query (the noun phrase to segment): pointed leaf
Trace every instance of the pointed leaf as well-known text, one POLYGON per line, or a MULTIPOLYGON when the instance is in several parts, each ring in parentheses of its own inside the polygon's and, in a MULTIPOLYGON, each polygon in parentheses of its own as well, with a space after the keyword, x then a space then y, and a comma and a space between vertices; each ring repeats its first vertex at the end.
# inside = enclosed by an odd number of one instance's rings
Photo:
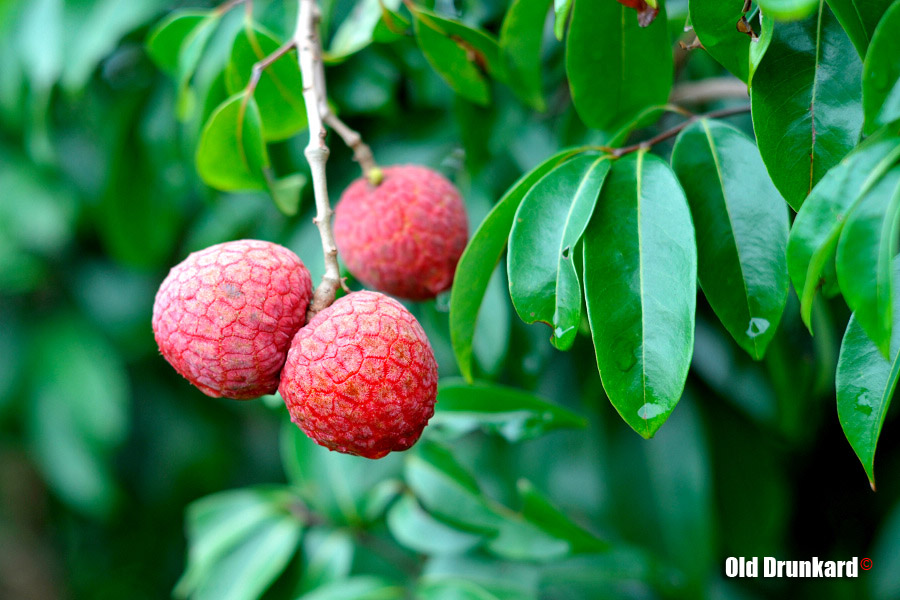
POLYGON ((451 292, 449 317, 451 341, 461 373, 469 381, 473 381, 472 358, 472 346, 478 313, 492 274, 505 249, 517 209, 525 195, 538 180, 559 164, 584 150, 576 148, 561 151, 547 159, 519 179, 498 202, 473 235, 458 263, 451 292))
POLYGON ((387 523, 393 537, 402 545, 411 550, 430 555, 461 554, 479 545, 484 540, 481 535, 458 530, 435 519, 422 509, 413 496, 406 494, 392 506, 388 514, 387 523))
POLYGON ((509 240, 508 271, 511 299, 520 317, 527 323, 543 322, 551 326, 553 345, 565 351, 573 344, 580 324, 582 303, 581 286, 574 263, 574 249, 581 237, 592 215, 602 186, 610 167, 609 157, 586 154, 569 160, 548 173, 528 192, 519 207, 509 240))
POLYGON ((892 0, 827 0, 830 7, 848 35, 856 48, 860 57, 865 58, 867 53, 867 49, 872 39, 873 33, 882 16, 891 4, 892 0))
POLYGON ((792 226, 787 249, 788 269, 795 289, 801 301, 801 315, 807 327, 811 329, 811 313, 813 300, 817 290, 823 282, 834 281, 827 276, 833 268, 836 248, 847 217, 853 212, 859 200, 900 157, 900 136, 896 129, 881 132, 868 139, 829 172, 816 186, 798 213, 792 226))
POLYGON ((666 26, 667 20, 663 9, 657 19, 646 28, 639 25, 632 9, 613 1, 575 2, 566 47, 566 71, 574 105, 583 122, 590 127, 605 130, 613 130, 631 120, 648 107, 663 104, 667 101, 672 84, 673 72, 673 58, 666 26))
POLYGON ((306 176, 301 173, 297 173, 275 180, 270 180, 270 193, 278 209, 286 216, 293 216, 297 214, 301 197, 301 193, 307 182, 306 176))
POLYGON ((690 0, 689 5, 690 21, 694 31, 707 52, 730 72, 743 81, 749 82, 750 53, 751 37, 739 31, 736 26, 743 15, 741 3, 723 2, 719 0, 690 0))
POLYGON ((267 183, 265 171, 270 165, 262 134, 260 114, 255 101, 242 93, 231 97, 219 106, 210 117, 203 129, 196 153, 197 170, 204 182, 213 187, 224 191, 266 189, 267 183))
MULTIPOLYGON (((874 490, 874 457, 878 440, 900 373, 900 298, 900 294, 894 294, 893 301, 894 334, 891 339, 889 359, 885 357, 864 331, 855 315, 851 318, 842 342, 836 377, 838 415, 845 435, 859 458, 874 490)), ((892 274, 895 289, 900 288, 900 261, 895 260, 892 267, 892 274)))
POLYGON ((480 428, 490 433, 497 433, 512 443, 537 437, 551 431, 562 428, 584 427, 587 423, 582 417, 564 408, 517 389, 481 381, 471 386, 461 379, 445 378, 440 380, 435 414, 430 423, 441 431, 449 432, 453 436, 459 436, 480 428))
POLYGON ((510 6, 504 19, 500 35, 500 51, 508 82, 512 90, 524 102, 536 110, 543 112, 546 108, 542 92, 541 77, 541 46, 550 0, 514 0, 510 6))
POLYGON ((557 39, 561 41, 564 35, 566 26, 572 6, 573 0, 554 0, 554 33, 557 39))
POLYGON ((656 156, 639 152, 620 159, 613 165, 584 238, 584 272, 587 309, 601 380, 611 403, 633 429, 646 438, 652 437, 668 417, 681 397, 693 349, 697 267, 696 246, 689 208, 683 191, 668 165, 656 156))
POLYGON ((773 182, 790 205, 797 211, 815 184, 857 144, 862 126, 862 108, 860 100, 861 63, 849 39, 827 6, 821 1, 816 14, 803 21, 776 24, 773 38, 753 77, 751 92, 752 116, 760 152, 773 182))
POLYGON ((697 238, 699 280, 702 288, 714 311, 737 343, 755 359, 762 358, 781 318, 786 303, 789 283, 786 262, 786 250, 789 226, 787 208, 768 176, 755 144, 740 131, 724 123, 703 119, 685 129, 680 135, 672 152, 672 165, 682 184, 690 204, 697 238))
POLYGON ((518 492, 522 501, 522 514, 524 518, 558 539, 565 540, 570 544, 572 553, 582 553, 599 552, 609 549, 609 544, 583 528, 574 522, 537 490, 530 481, 522 479, 517 484, 518 492))
MULTIPOLYGON (((302 95, 303 85, 296 54, 292 50, 268 66, 261 74, 253 95, 259 110, 264 140, 281 140, 289 138, 307 127, 307 118, 305 104, 302 95)), ((248 24, 236 35, 232 48, 226 78, 230 93, 237 94, 249 84, 254 64, 264 59, 280 47, 281 43, 266 31, 248 24)))
POLYGON ((866 132, 871 132, 880 126, 885 125, 900 118, 900 63, 897 59, 900 53, 900 1, 896 1, 884 15, 874 32, 871 44, 863 69, 862 90, 866 132))
POLYGON ((859 324, 885 356, 888 356, 891 337, 893 287, 891 273, 891 261, 897 250, 898 224, 900 217, 900 168, 895 167, 879 180, 860 200, 843 227, 836 253, 836 269, 838 281, 846 301, 859 324))
POLYGON ((774 36, 775 22, 773 18, 760 13, 759 15, 760 25, 760 30, 758 38, 752 41, 750 47, 750 56, 749 79, 748 83, 752 82, 753 77, 758 67, 766 53, 774 36))
POLYGON ((338 28, 333 37, 326 56, 330 60, 341 60, 363 49, 373 41, 373 35, 383 16, 384 11, 395 10, 400 6, 401 0, 363 0, 356 3, 352 11, 338 28))
MULTIPOLYGON (((218 19, 214 11, 177 10, 172 12, 149 32, 146 43, 147 52, 160 69, 173 76, 177 75, 180 67, 188 67, 181 58, 185 50, 194 43, 208 37, 212 31, 212 27, 218 19)), ((188 52, 193 56, 194 52, 188 52)))

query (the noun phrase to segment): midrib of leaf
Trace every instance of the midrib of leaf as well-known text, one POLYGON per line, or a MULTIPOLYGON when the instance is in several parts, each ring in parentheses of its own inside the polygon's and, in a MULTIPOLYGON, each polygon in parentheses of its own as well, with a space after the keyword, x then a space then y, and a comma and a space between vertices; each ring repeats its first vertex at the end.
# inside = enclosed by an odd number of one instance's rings
MULTIPOLYGON (((566 215, 565 223, 557 253, 557 270, 555 290, 555 302, 556 308, 558 311, 561 274, 563 266, 562 254, 569 227, 570 227, 572 213, 576 205, 585 186, 590 179, 593 172, 599 164, 608 159, 608 154, 600 157, 592 163, 586 172, 575 193, 566 215)), ((574 265, 574 248, 570 248, 569 261, 574 265)), ((570 246, 574 246, 578 240, 575 240, 570 246)), ((556 326, 555 322, 552 326, 556 326)))
POLYGON ((816 137, 815 108, 818 84, 819 64, 822 42, 822 20, 824 9, 824 0, 820 0, 818 12, 816 39, 815 62, 813 76, 812 92, 810 105, 811 131, 810 170, 808 190, 807 189, 807 196, 813 188, 813 176, 815 160, 815 147, 816 137))
MULTIPOLYGON (((638 152, 637 158, 636 181, 636 208, 638 243, 639 275, 639 285, 641 320, 641 359, 642 407, 646 406, 647 402, 646 361, 646 350, 645 335, 646 329, 644 299, 644 264, 641 220, 642 165, 646 149, 638 152)), ((638 417, 644 421, 646 434, 650 432, 649 418, 638 417)))
MULTIPOLYGON (((738 257, 738 265, 741 277, 741 280, 744 291, 744 298, 746 303, 748 320, 753 318, 752 310, 750 306, 749 291, 746 281, 741 256, 741 252, 734 234, 734 223, 731 214, 723 175, 717 152, 717 148, 713 137, 709 129, 707 120, 703 119, 701 122, 709 144, 721 190, 726 212, 729 222, 729 226, 732 233, 731 239, 738 257)), ((757 344, 756 338, 751 338, 756 357, 758 357, 759 351, 757 344)))

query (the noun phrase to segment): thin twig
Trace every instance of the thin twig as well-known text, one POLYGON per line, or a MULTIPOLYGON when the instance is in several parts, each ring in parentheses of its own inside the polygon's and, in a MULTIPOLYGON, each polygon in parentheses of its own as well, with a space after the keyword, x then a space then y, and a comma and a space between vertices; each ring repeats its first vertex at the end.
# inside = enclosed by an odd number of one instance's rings
POLYGON ((320 14, 315 0, 298 0, 298 18, 293 40, 298 50, 298 59, 303 82, 303 95, 306 107, 310 138, 304 153, 310 166, 317 215, 313 220, 319 231, 323 247, 325 270, 321 283, 317 286, 308 310, 307 319, 331 305, 339 288, 343 285, 337 258, 337 251, 332 226, 333 213, 328 196, 325 166, 329 155, 329 150, 326 144, 326 133, 321 112, 321 104, 325 102, 324 77, 321 65, 321 44, 318 31, 320 14))
POLYGON ((647 140, 631 145, 619 148, 605 149, 617 158, 636 151, 650 148, 658 143, 675 136, 688 126, 698 120, 704 118, 722 118, 739 114, 745 113, 750 111, 750 105, 741 106, 723 109, 692 117, 677 125, 647 140))
POLYGON ((373 185, 381 182, 372 179, 380 179, 377 162, 375 162, 373 153, 368 145, 364 143, 360 134, 355 130, 346 125, 343 121, 332 112, 329 108, 323 115, 324 122, 329 126, 341 137, 344 142, 354 153, 354 158, 360 166, 364 175, 373 185))
POLYGON ((671 103, 699 104, 715 100, 728 99, 747 99, 749 95, 746 83, 734 77, 719 77, 703 80, 680 83, 673 88, 669 99, 671 103))

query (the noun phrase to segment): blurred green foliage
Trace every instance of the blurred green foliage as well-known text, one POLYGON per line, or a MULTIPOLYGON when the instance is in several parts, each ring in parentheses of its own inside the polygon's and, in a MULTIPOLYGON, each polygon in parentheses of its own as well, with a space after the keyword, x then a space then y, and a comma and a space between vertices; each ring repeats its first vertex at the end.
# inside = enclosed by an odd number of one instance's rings
MULTIPOLYGON (((169 268, 191 251, 232 238, 255 237, 284 243, 304 259, 316 281, 321 275, 321 248, 311 218, 310 191, 296 178, 288 188, 301 194, 297 216, 285 217, 266 192, 219 193, 203 185, 193 165, 205 118, 232 89, 219 77, 242 26, 241 8, 224 15, 185 79, 175 80, 158 71, 145 52, 146 34, 173 5, 164 0, 0 0, 0 598, 162 598, 174 592, 208 598, 277 598, 402 598, 412 591, 424 598, 752 598, 896 598, 900 484, 900 437, 885 435, 879 450, 880 490, 872 495, 834 416, 832 388, 839 340, 849 315, 838 304, 817 300, 814 340, 805 333, 794 297, 761 363, 745 356, 700 297, 694 355, 685 397, 654 440, 641 440, 617 417, 604 396, 589 338, 581 334, 565 355, 550 347, 547 330, 514 319, 502 268, 492 278, 474 337, 476 374, 546 398, 556 410, 538 421, 539 403, 511 429, 466 419, 467 398, 451 396, 458 381, 445 379, 448 410, 413 451, 372 463, 319 449, 290 424, 278 399, 246 403, 207 398, 179 378, 158 354, 149 326, 153 294, 169 268), (725 580, 721 571, 725 556, 870 557, 875 567, 855 581, 725 580)), ((339 31, 355 2, 335 0, 326 4, 323 22, 336 62, 328 66, 330 100, 372 146, 381 163, 417 162, 440 169, 461 186, 474 228, 516 178, 564 146, 606 142, 607 135, 583 127, 568 98, 563 50, 548 26, 542 44, 544 114, 523 106, 509 90, 483 79, 491 103, 481 107, 455 96, 410 38, 381 31, 371 46, 339 31)), ((434 345, 443 379, 460 374, 451 349, 446 298, 413 307, 434 345)), ((498 33, 507 1, 436 0, 433 10, 498 33)), ((268 146, 272 169, 282 177, 305 173, 302 134, 268 146)), ((280 2, 259 2, 253 16, 279 37, 292 30, 293 13, 280 2)), ((358 173, 347 150, 333 142, 328 182, 335 197, 358 173)), ((678 82, 722 75, 720 67, 700 50, 679 57, 678 82)), ((682 31, 688 3, 669 1, 669 33, 682 31)), ((751 134, 749 117, 733 122, 751 134)), ((658 129, 679 120, 669 114, 658 129)))

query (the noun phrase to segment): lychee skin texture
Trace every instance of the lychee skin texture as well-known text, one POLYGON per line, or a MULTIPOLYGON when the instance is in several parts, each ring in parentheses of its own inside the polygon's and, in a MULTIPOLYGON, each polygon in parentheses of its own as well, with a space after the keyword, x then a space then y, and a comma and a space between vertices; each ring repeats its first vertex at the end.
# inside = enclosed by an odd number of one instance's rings
POLYGON ((468 229, 465 206, 455 186, 437 172, 424 167, 409 165, 383 168, 383 181, 375 187, 364 178, 357 179, 344 192, 335 212, 334 235, 340 254, 350 272, 365 285, 391 295, 412 300, 427 300, 450 288, 458 261, 467 243, 468 229))
POLYGON ((301 260, 290 250, 274 243, 252 240, 242 240, 219 244, 191 254, 172 269, 160 287, 155 299, 152 322, 155 338, 164 357, 178 372, 208 396, 238 399, 251 399, 276 391, 291 339, 304 323, 312 291, 310 275, 301 260))
POLYGON ((317 443, 330 449, 374 459, 383 457, 390 452, 406 450, 415 443, 434 412, 438 375, 433 351, 421 326, 410 312, 395 300, 377 292, 361 291, 347 295, 316 315, 294 338, 282 375, 279 390, 288 408, 293 422, 317 443))

